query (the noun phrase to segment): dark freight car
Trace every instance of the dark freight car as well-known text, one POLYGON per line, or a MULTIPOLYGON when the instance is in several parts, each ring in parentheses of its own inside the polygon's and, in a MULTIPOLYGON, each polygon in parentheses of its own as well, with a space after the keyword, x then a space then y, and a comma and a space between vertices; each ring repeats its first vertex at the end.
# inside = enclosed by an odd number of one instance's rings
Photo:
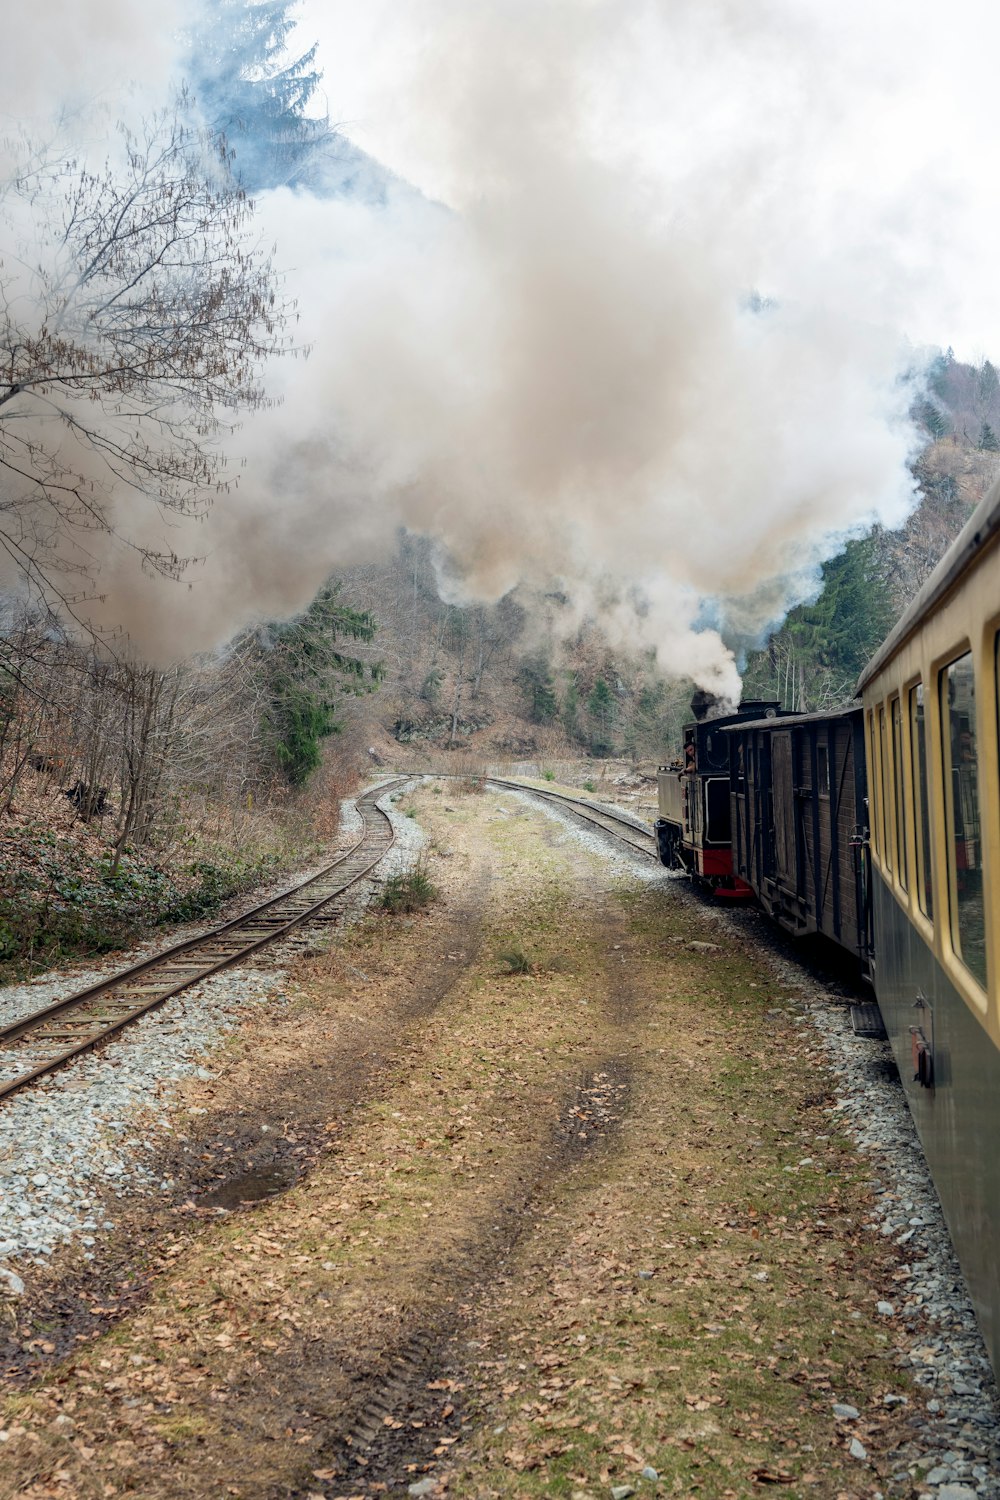
POLYGON ((786 929, 797 935, 822 933, 867 961, 871 950, 866 832, 867 821, 863 721, 860 707, 836 713, 793 716, 739 722, 726 730, 731 745, 730 776, 733 874, 751 886, 763 908, 786 929))

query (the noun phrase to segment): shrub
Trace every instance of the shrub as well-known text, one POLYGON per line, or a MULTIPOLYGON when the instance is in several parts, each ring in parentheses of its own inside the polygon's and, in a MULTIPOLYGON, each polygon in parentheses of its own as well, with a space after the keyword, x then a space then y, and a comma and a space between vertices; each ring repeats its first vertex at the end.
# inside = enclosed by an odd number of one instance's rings
POLYGON ((116 868, 110 850, 97 855, 65 836, 37 825, 7 831, 7 838, 0 840, 0 966, 5 976, 32 972, 67 957, 101 953, 123 947, 161 923, 184 921, 213 912, 226 899, 249 888, 278 868, 278 859, 269 853, 252 859, 197 860, 178 870, 167 870, 140 853, 126 848, 116 868))
POLYGON ((533 964, 529 957, 521 950, 516 947, 499 952, 498 957, 500 962, 506 965, 506 970, 509 975, 526 975, 533 972, 533 964))
POLYGON ((556 779, 554 771, 546 769, 542 773, 543 778, 548 782, 552 782, 556 779))
POLYGON ((439 894, 422 865, 418 864, 414 869, 406 873, 392 876, 387 879, 379 903, 381 909, 393 915, 415 912, 424 908, 437 898, 439 894))

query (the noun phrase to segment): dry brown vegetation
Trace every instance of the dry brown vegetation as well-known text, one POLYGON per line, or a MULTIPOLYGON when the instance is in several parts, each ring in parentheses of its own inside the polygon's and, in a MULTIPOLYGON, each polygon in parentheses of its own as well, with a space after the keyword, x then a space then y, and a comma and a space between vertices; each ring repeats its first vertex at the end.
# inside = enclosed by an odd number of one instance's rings
POLYGON ((491 791, 461 796, 455 786, 425 786, 412 801, 431 838, 428 869, 444 898, 415 917, 372 916, 299 969, 295 1028, 260 1018, 229 1046, 213 1083, 191 1084, 176 1123, 193 1150, 185 1160, 212 1180, 215 1142, 265 1119, 289 1142, 316 1138, 311 1169, 284 1195, 220 1218, 191 1200, 144 1233, 150 1289, 144 1303, 6 1402, 3 1495, 45 1500, 394 1494, 424 1476, 449 1496, 607 1495, 613 1483, 652 1493, 640 1470, 654 1466, 662 1494, 748 1497, 769 1483, 814 1496, 867 1495, 884 1485, 899 1434, 881 1396, 904 1383, 875 1300, 892 1291, 896 1253, 863 1227, 870 1203, 863 1170, 831 1122, 828 1079, 797 1019, 796 1001, 756 953, 720 939, 697 905, 676 891, 624 885, 541 816, 491 791), (530 973, 509 974, 500 955, 515 948, 531 957, 530 973), (859 1407, 863 1418, 845 1427, 831 1412, 838 1398, 859 1407), (846 1451, 856 1435, 871 1455, 861 1464, 846 1451))

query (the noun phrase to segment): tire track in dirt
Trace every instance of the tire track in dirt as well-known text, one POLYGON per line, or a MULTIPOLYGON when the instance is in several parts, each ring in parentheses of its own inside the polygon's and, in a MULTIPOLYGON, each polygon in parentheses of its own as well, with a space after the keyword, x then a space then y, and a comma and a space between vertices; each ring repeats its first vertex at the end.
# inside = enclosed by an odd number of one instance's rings
POLYGON ((632 1065, 617 1057, 601 1059, 566 1095, 552 1131, 514 1192, 484 1207, 479 1224, 447 1261, 433 1263, 427 1274, 428 1285, 446 1288, 435 1305, 419 1309, 390 1345, 368 1358, 358 1359, 345 1350, 341 1368, 349 1382, 349 1394, 338 1426, 311 1456, 308 1474, 274 1491, 275 1499, 340 1493, 347 1478, 352 1494, 387 1486, 390 1493, 429 1473, 475 1417, 466 1393, 469 1387, 463 1343, 478 1302, 506 1276, 510 1259, 531 1231, 537 1216, 569 1171, 599 1150, 612 1151, 629 1104, 632 1065))
MULTIPOLYGON (((486 1302, 510 1277, 512 1259, 531 1234, 535 1221, 572 1171, 599 1152, 608 1153, 609 1166, 632 1098, 634 1059, 630 1050, 601 1056, 565 1095, 554 1127, 516 1191, 489 1206, 457 1254, 430 1269, 428 1283, 446 1288, 439 1301, 401 1329, 395 1341, 368 1360, 350 1360, 342 1370, 350 1382, 344 1413, 334 1432, 311 1457, 309 1469, 296 1483, 273 1490, 273 1500, 299 1500, 345 1493, 405 1493, 409 1484, 431 1476, 476 1424, 477 1384, 469 1369, 469 1335, 486 1302)), ((602 933, 606 967, 601 1006, 616 1028, 634 1028, 641 1006, 631 979, 629 930, 622 915, 602 905, 594 908, 593 925, 602 933)))
POLYGON ((218 1217, 219 1191, 234 1181, 238 1191, 229 1195, 234 1212, 252 1212, 252 1203, 240 1207, 239 1183, 252 1184, 247 1198, 269 1198, 301 1181, 322 1156, 340 1149, 328 1127, 333 1118, 345 1127, 352 1113, 379 1096, 399 1060, 412 1045, 413 1030, 439 1008, 479 956, 492 879, 490 864, 484 858, 471 870, 460 901, 450 906, 436 952, 418 964, 409 993, 393 1007, 352 1027, 347 1047, 330 1046, 325 1054, 271 1072, 261 1058, 253 1082, 229 1085, 225 1072, 219 1076, 221 1098, 209 1115, 186 1127, 187 1141, 170 1141, 153 1162, 143 1161, 161 1179, 173 1179, 173 1192, 159 1200, 109 1198, 105 1208, 117 1219, 116 1233, 94 1246, 94 1260, 87 1262, 72 1254, 51 1272, 33 1276, 28 1294, 9 1310, 10 1320, 0 1335, 0 1387, 18 1388, 44 1373, 44 1369, 115 1326, 147 1302, 161 1270, 173 1270, 179 1247, 190 1243, 218 1217), (159 1258, 158 1247, 170 1237, 170 1260, 159 1258))

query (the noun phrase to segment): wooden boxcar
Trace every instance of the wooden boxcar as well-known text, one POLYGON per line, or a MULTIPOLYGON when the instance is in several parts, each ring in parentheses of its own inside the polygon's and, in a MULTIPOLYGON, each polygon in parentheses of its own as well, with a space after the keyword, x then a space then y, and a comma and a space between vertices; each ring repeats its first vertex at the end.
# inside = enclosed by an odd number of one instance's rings
POLYGON ((738 722, 725 730, 729 743, 733 873, 753 888, 762 906, 778 923, 794 934, 823 934, 867 961, 871 948, 866 836, 867 817, 863 720, 860 708, 850 708, 834 714, 799 715, 738 722))

